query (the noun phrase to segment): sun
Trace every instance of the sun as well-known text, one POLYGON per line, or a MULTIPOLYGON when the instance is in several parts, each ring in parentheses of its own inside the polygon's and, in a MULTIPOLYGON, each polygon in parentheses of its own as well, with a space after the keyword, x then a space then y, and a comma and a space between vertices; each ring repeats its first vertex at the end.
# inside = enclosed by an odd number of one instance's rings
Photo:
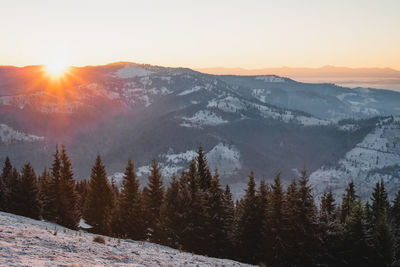
POLYGON ((59 78, 63 76, 68 72, 69 66, 66 64, 60 61, 58 62, 52 62, 45 65, 44 68, 47 74, 54 79, 59 78))

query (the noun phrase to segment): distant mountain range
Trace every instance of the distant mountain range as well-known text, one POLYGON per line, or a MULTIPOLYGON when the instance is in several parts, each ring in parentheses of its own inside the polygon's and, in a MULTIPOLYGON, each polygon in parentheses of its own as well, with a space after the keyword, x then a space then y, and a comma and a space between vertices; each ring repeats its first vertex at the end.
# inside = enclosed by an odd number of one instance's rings
POLYGON ((195 69, 201 72, 218 75, 269 75, 273 74, 285 77, 289 77, 298 81, 314 83, 333 83, 344 86, 353 87, 366 87, 397 90, 400 91, 400 71, 389 68, 353 68, 329 66, 325 66, 320 68, 299 68, 289 67, 271 68, 255 69, 233 68, 215 67, 217 68, 203 68, 195 69))
POLYGON ((22 68, 10 67, 0 67, 0 161, 8 154, 16 165, 20 166, 27 160, 31 161, 38 171, 50 166, 56 142, 65 144, 71 157, 77 179, 87 178, 97 152, 101 154, 107 166, 108 174, 119 182, 128 157, 133 159, 139 176, 145 182, 151 160, 153 156, 160 162, 166 183, 174 173, 180 173, 194 156, 198 145, 203 146, 212 169, 218 168, 223 182, 231 184, 237 197, 243 192, 249 171, 253 169, 259 179, 264 178, 270 181, 277 172, 281 172, 285 182, 289 182, 305 167, 310 173, 317 195, 330 188, 339 196, 348 181, 352 178, 365 197, 376 181, 384 178, 391 196, 400 188, 400 93, 394 91, 358 88, 352 89, 331 84, 309 84, 274 75, 237 76, 233 75, 210 75, 184 68, 170 68, 130 63, 116 63, 108 65, 72 68, 67 76, 57 82, 45 79, 41 65, 22 68))

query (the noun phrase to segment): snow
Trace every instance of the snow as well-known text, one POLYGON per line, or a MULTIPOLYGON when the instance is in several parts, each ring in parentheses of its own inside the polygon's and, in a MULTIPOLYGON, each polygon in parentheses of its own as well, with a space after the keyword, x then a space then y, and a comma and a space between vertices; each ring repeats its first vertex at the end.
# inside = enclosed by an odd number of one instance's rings
POLYGON ((0 212, 0 265, 3 266, 251 266, 230 260, 211 258, 184 252, 160 245, 144 242, 112 238, 104 236, 105 244, 97 243, 92 240, 96 235, 80 231, 73 231, 55 224, 31 219, 2 212, 0 212))
POLYGON ((266 103, 266 99, 267 95, 270 95, 272 93, 271 90, 261 89, 253 89, 252 92, 252 96, 253 96, 259 100, 264 103, 266 103))
POLYGON ((198 91, 202 89, 204 87, 200 86, 194 86, 193 88, 186 90, 178 94, 178 96, 184 96, 198 91))
POLYGON ((139 77, 147 76, 154 73, 142 67, 138 66, 135 66, 127 65, 122 68, 116 71, 116 76, 123 79, 139 77))
POLYGON ((5 124, 0 124, 0 141, 6 143, 11 143, 17 141, 28 142, 32 142, 43 141, 45 137, 40 137, 35 135, 29 134, 24 133, 16 130, 5 124))
POLYGON ((285 80, 284 79, 280 77, 274 76, 270 75, 272 76, 258 76, 254 78, 257 80, 261 80, 265 82, 278 83, 285 82, 285 80))
POLYGON ((143 96, 139 96, 139 98, 141 101, 145 106, 146 107, 147 107, 151 105, 151 103, 150 99, 148 95, 141 95, 143 96))
POLYGON ((220 99, 214 99, 208 102, 207 107, 214 107, 226 112, 234 113, 239 111, 242 110, 246 109, 246 106, 244 102, 237 98, 232 96, 227 96, 227 97, 220 99))
POLYGON ((179 125, 186 127, 190 127, 201 128, 201 126, 216 126, 218 125, 227 123, 228 121, 215 114, 215 113, 208 110, 201 110, 197 112, 191 117, 182 117, 183 121, 185 122, 179 125))
POLYGON ((78 227, 84 229, 88 229, 92 228, 92 226, 87 224, 83 218, 81 218, 78 224, 78 227))
MULTIPOLYGON (((233 145, 230 145, 222 143, 218 143, 209 151, 205 155, 212 171, 218 167, 219 174, 233 174, 242 168, 241 159, 241 154, 238 148, 233 145)), ((171 147, 167 153, 159 155, 159 164, 163 178, 163 179, 168 181, 173 175, 179 174, 179 172, 187 168, 191 160, 197 157, 197 152, 193 150, 189 150, 179 153, 174 153, 173 149, 171 147)), ((146 165, 138 168, 137 175, 141 177, 150 173, 150 165, 146 165)))
POLYGON ((336 167, 332 168, 322 167, 310 175, 310 181, 313 185, 318 196, 330 188, 337 197, 341 197, 347 184, 353 180, 361 196, 366 198, 370 195, 375 183, 383 179, 388 189, 396 189, 400 188, 400 176, 394 175, 384 175, 378 171, 388 167, 394 167, 400 163, 400 146, 398 138, 400 135, 400 126, 396 118, 382 120, 377 124, 375 129, 370 133, 358 144, 351 150, 338 162, 336 167))
POLYGON ((172 163, 176 164, 184 162, 188 162, 190 161, 197 156, 197 153, 193 150, 188 150, 185 152, 176 154, 170 153, 164 155, 163 157, 165 157, 167 163, 172 163))
POLYGON ((237 172, 237 171, 243 167, 240 161, 240 151, 235 146, 219 143, 211 150, 206 154, 206 157, 211 169, 218 168, 218 172, 221 174, 233 174, 237 172))

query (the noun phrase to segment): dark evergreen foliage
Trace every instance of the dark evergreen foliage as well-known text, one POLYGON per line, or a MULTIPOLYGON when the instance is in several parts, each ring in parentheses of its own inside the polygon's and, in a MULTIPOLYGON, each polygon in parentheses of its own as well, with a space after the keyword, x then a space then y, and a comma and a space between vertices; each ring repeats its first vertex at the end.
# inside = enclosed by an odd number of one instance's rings
POLYGON ((18 206, 17 210, 18 210, 17 214, 31 218, 38 219, 40 215, 41 209, 41 204, 39 198, 39 189, 37 183, 37 178, 35 173, 30 163, 26 163, 22 170, 22 174, 20 182, 20 187, 19 191, 20 193, 18 206))
POLYGON ((13 167, 7 157, 0 178, 0 208, 5 211, 37 219, 41 217, 71 228, 77 228, 81 213, 93 233, 106 234, 138 240, 147 240, 187 251, 211 256, 228 258, 268 266, 400 266, 400 191, 390 205, 383 181, 376 184, 370 202, 363 203, 357 195, 354 183, 349 183, 340 205, 336 205, 333 192, 323 194, 318 210, 305 171, 284 190, 278 173, 270 186, 262 180, 258 183, 252 171, 249 176, 249 182, 243 198, 233 201, 229 186, 222 189, 217 171, 211 175, 203 150, 199 148, 197 157, 191 161, 189 168, 178 177, 174 176, 165 192, 158 163, 153 160, 147 186, 141 191, 133 163, 129 160, 124 174, 121 191, 113 179, 109 184, 105 168, 98 154, 89 180, 75 183, 72 166, 64 147, 56 150, 50 171, 44 170, 38 181, 32 166, 27 162, 20 173, 13 167))
POLYGON ((164 196, 164 191, 162 179, 159 166, 155 159, 153 159, 149 177, 148 178, 148 186, 145 188, 147 189, 144 193, 144 206, 146 218, 147 234, 148 238, 153 242, 161 242, 162 235, 161 233, 160 211, 164 196))
POLYGON ((120 230, 116 233, 119 235, 137 240, 141 240, 145 238, 145 221, 143 208, 142 199, 139 189, 139 182, 136 177, 133 163, 130 159, 127 164, 123 179, 122 189, 119 201, 119 205, 118 222, 120 225, 120 230))
POLYGON ((98 155, 95 164, 92 168, 91 176, 90 177, 88 193, 86 201, 86 206, 84 212, 83 217, 87 223, 93 227, 93 231, 102 234, 108 234, 110 231, 111 213, 113 200, 113 196, 112 192, 111 187, 108 181, 106 172, 105 167, 102 162, 100 155, 98 155))

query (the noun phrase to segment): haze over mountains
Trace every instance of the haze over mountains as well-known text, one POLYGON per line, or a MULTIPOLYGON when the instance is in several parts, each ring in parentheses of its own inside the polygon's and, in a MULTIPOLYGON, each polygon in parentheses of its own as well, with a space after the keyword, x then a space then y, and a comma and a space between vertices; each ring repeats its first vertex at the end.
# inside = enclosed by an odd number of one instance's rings
POLYGON ((198 146, 202 145, 212 168, 218 168, 223 182, 231 184, 237 195, 241 194, 250 170, 254 170, 258 179, 265 177, 269 182, 277 172, 281 172, 285 181, 291 181, 301 169, 305 168, 311 173, 311 181, 317 189, 318 194, 329 188, 339 195, 348 181, 353 179, 364 196, 370 195, 363 188, 372 189, 376 181, 384 179, 391 196, 400 188, 400 93, 393 91, 360 88, 352 89, 331 84, 309 84, 274 75, 244 76, 206 74, 184 68, 170 68, 130 63, 116 63, 108 65, 72 68, 69 75, 58 81, 48 81, 39 65, 22 68, 0 67, 0 161, 9 155, 13 163, 20 167, 27 160, 31 161, 38 171, 50 166, 51 158, 56 143, 65 144, 71 157, 77 180, 87 178, 97 152, 101 154, 106 165, 109 175, 119 179, 128 158, 132 158, 143 182, 146 178, 152 156, 160 162, 166 182, 176 173, 181 172, 193 157, 198 146))
POLYGON ((273 74, 291 78, 302 82, 319 83, 336 83, 334 84, 350 87, 366 87, 395 90, 400 91, 400 71, 389 68, 354 68, 330 66, 324 66, 320 68, 283 67, 279 68, 245 69, 243 68, 226 68, 222 67, 210 68, 201 68, 195 69, 201 72, 218 75, 266 75, 273 74))

